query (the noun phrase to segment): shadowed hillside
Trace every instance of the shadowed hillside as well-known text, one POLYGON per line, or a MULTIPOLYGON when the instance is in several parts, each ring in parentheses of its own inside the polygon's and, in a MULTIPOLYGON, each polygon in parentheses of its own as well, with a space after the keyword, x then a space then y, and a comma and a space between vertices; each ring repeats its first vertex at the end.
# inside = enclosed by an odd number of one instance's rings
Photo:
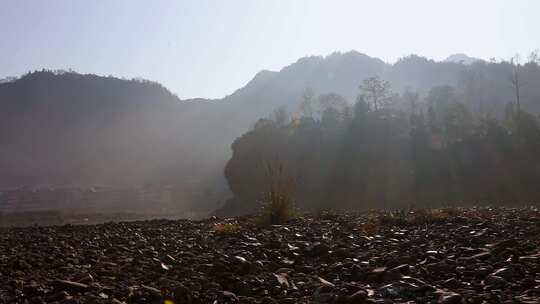
POLYGON ((0 85, 0 147, 0 187, 8 187, 49 185, 56 186, 84 186, 99 185, 126 186, 156 184, 177 185, 184 191, 186 200, 191 200, 203 183, 212 184, 206 179, 217 170, 207 159, 212 159, 200 145, 200 134, 205 131, 201 115, 211 106, 210 102, 183 102, 159 84, 146 81, 124 80, 72 73, 54 73, 46 71, 28 74, 15 81, 0 85))
MULTIPOLYGON (((471 112, 502 117, 505 105, 514 98, 508 82, 513 68, 508 62, 490 63, 479 61, 469 65, 452 62, 437 62, 416 56, 409 56, 392 64, 355 52, 331 54, 325 57, 305 57, 277 72, 264 71, 259 73, 246 86, 219 100, 181 100, 157 83, 69 73, 36 72, 0 84, 0 187, 48 185, 120 185, 175 184, 186 194, 184 199, 193 203, 188 208, 196 207, 207 211, 216 208, 218 201, 227 196, 227 187, 222 173, 223 167, 231 155, 230 146, 234 139, 251 128, 259 118, 268 116, 277 108, 285 105, 292 114, 298 113, 301 97, 309 87, 316 95, 334 92, 352 103, 357 96, 359 84, 368 77, 378 76, 389 81, 396 92, 401 92, 406 88, 424 95, 434 86, 451 85, 469 99, 471 112)), ((526 85, 523 89, 523 109, 536 114, 540 111, 538 86, 526 85)), ((540 70, 536 64, 525 64, 522 70, 524 83, 540 83, 540 70)))

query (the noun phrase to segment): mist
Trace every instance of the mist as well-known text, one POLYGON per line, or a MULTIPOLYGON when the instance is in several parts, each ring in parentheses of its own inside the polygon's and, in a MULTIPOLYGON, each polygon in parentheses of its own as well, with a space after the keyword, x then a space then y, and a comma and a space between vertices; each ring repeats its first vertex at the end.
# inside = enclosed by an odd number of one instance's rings
POLYGON ((318 0, 230 1, 41 1, 5 1, 0 8, 0 303, 71 304, 216 304, 481 303, 540 303, 540 80, 540 2, 531 0, 379 1, 318 0))
MULTIPOLYGON (((182 100, 158 83, 145 80, 130 80, 64 71, 42 71, 29 73, 0 84, 2 145, 0 185, 4 189, 25 189, 19 191, 46 191, 42 194, 48 198, 52 189, 77 189, 76 194, 59 194, 63 203, 38 203, 20 198, 20 203, 4 203, 3 211, 65 210, 80 212, 115 212, 128 210, 135 213, 186 216, 205 216, 217 210, 231 214, 247 212, 257 208, 255 202, 264 191, 265 180, 249 178, 264 175, 264 165, 270 162, 297 162, 290 156, 301 157, 305 161, 320 149, 298 147, 273 141, 273 135, 264 133, 257 135, 260 119, 271 119, 276 112, 282 111, 285 121, 276 130, 299 132, 306 127, 331 141, 325 144, 333 149, 323 171, 316 173, 288 165, 289 174, 299 176, 306 191, 329 202, 323 204, 305 196, 305 208, 344 207, 363 209, 374 207, 399 207, 422 203, 411 197, 413 175, 403 172, 408 177, 401 180, 364 181, 366 189, 377 184, 372 200, 379 201, 385 194, 394 197, 382 205, 358 198, 370 192, 355 193, 337 189, 335 184, 359 183, 340 168, 355 163, 341 164, 349 142, 359 140, 352 130, 359 100, 366 92, 361 89, 363 81, 372 77, 388 83, 389 104, 386 110, 400 118, 402 127, 383 136, 399 136, 391 141, 397 145, 394 152, 406 158, 396 162, 410 162, 410 143, 400 143, 400 137, 411 138, 414 127, 412 120, 421 118, 429 134, 448 145, 457 141, 476 141, 473 146, 483 145, 479 139, 469 138, 492 121, 507 129, 509 107, 516 100, 510 81, 515 65, 509 61, 488 61, 463 55, 452 56, 446 61, 436 61, 416 55, 406 56, 393 64, 356 52, 348 52, 302 58, 278 71, 261 71, 246 85, 223 99, 182 100), (250 154, 241 151, 241 142, 252 136, 259 136, 262 141, 250 154), (302 107, 307 91, 315 105, 309 116, 311 123, 307 125, 302 107), (88 198, 97 189, 110 191, 112 198, 106 202, 88 198), (326 130, 326 110, 336 112, 334 131, 326 130), (453 123, 462 132, 459 139, 448 139, 453 123), (332 199, 334 190, 351 198, 332 199), (395 183, 394 190, 379 187, 381 183, 395 183), (155 197, 151 203, 147 202, 149 193, 155 197), (123 190, 122 196, 113 192, 123 190)), ((435 193, 429 203, 436 206, 470 200, 470 204, 511 203, 534 200, 536 196, 515 196, 528 190, 511 190, 507 197, 477 196, 466 198, 457 194, 453 197, 435 193)), ((521 89, 521 110, 534 119, 540 109, 536 102, 540 97, 537 86, 525 85, 521 89)), ((536 53, 532 52, 520 65, 521 83, 538 83, 540 79, 536 53)), ((467 156, 449 156, 452 162, 477 163, 484 153, 497 153, 491 145, 473 153, 472 146, 462 151, 467 156)), ((456 182, 467 184, 465 175, 449 177, 451 168, 436 173, 444 187, 456 182)), ((366 127, 370 137, 381 139, 376 125, 366 127)), ((315 144, 313 135, 299 135, 299 141, 315 144)), ((315 158, 304 166, 318 168, 323 160, 315 158)), ((368 105, 368 111, 379 112, 373 105, 368 105)), ((397 169, 388 169, 391 176, 398 174, 397 169)), ((365 165, 357 164, 360 171, 366 170, 365 165)), ((493 155, 500 162, 506 157, 493 155)), ((429 153, 437 153, 434 146, 429 153)))

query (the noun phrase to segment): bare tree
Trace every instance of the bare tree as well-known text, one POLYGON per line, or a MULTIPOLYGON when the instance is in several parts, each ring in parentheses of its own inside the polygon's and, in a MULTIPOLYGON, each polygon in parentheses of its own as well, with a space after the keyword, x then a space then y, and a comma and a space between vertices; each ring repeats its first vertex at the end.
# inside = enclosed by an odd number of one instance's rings
POLYGON ((300 106, 300 111, 302 116, 304 117, 313 118, 314 115, 316 111, 315 98, 315 93, 313 89, 308 87, 309 88, 306 88, 302 96, 301 95, 300 106))
POLYGON ((403 94, 403 99, 409 104, 410 108, 411 114, 416 115, 418 112, 419 103, 420 97, 418 92, 417 91, 413 91, 410 87, 406 87, 408 88, 405 88, 405 92, 403 94))
POLYGON ((287 106, 283 105, 274 110, 271 116, 271 120, 277 124, 277 125, 282 127, 287 125, 289 123, 290 119, 290 115, 288 111, 287 106))
POLYGON ((510 63, 512 67, 512 73, 511 78, 510 80, 513 91, 515 95, 515 100, 517 111, 517 117, 518 121, 519 121, 521 113, 521 100, 520 102, 521 96, 520 92, 521 86, 522 88, 524 84, 522 82, 520 78, 520 70, 521 66, 520 61, 520 57, 517 53, 515 56, 511 58, 510 63))
POLYGON ((536 49, 529 54, 528 59, 528 63, 539 64, 540 64, 540 50, 536 49))
POLYGON ((364 80, 360 87, 363 96, 366 101, 367 102, 372 105, 374 110, 377 111, 383 108, 388 105, 391 101, 393 97, 391 93, 391 86, 389 82, 381 79, 377 76, 371 77, 364 80))

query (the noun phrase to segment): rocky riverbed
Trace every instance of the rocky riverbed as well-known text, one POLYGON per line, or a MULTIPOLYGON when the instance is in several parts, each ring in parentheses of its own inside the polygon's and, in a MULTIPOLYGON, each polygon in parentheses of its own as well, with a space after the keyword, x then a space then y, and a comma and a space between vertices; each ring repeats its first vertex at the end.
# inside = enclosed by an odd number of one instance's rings
POLYGON ((253 225, 249 218, 223 220, 214 218, 202 221, 178 220, 159 220, 102 224, 98 225, 9 228, 0 229, 0 303, 266 303, 402 303, 410 301, 421 303, 540 303, 540 212, 535 208, 512 209, 464 209, 451 216, 416 221, 388 220, 380 214, 330 214, 302 217, 281 225, 269 226, 253 225))

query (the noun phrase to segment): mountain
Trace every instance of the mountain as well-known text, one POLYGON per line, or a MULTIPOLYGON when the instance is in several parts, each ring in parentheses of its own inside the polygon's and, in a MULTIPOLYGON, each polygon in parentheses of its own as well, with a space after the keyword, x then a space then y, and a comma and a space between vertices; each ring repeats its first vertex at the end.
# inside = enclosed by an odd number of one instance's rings
POLYGON ((468 65, 472 64, 478 61, 481 61, 481 59, 468 56, 467 55, 462 53, 457 53, 459 54, 453 54, 448 57, 444 60, 446 62, 463 63, 463 64, 468 65))
POLYGON ((0 187, 34 186, 43 184, 59 186, 77 186, 108 185, 125 187, 134 185, 165 184, 183 185, 185 192, 194 192, 207 176, 214 176, 218 168, 205 160, 212 159, 212 153, 206 153, 204 147, 200 148, 198 135, 207 134, 201 114, 213 105, 210 101, 182 101, 159 84, 147 81, 124 80, 111 77, 42 71, 26 75, 17 80, 0 85, 0 187))
POLYGON ((18 78, 14 77, 4 77, 6 78, 1 78, 0 80, 0 84, 5 83, 11 82, 16 80, 18 78))
MULTIPOLYGON (((508 76, 512 67, 507 63, 488 63, 479 61, 469 65, 453 62, 438 62, 414 55, 406 57, 393 64, 354 51, 323 56, 304 57, 277 72, 262 71, 243 87, 226 97, 214 100, 199 99, 181 100, 158 83, 79 74, 72 72, 55 73, 48 71, 34 72, 0 85, 0 188, 42 184, 63 185, 137 185, 158 184, 175 185, 189 208, 208 210, 216 208, 218 200, 224 200, 228 193, 226 181, 223 177, 223 168, 231 154, 230 146, 234 139, 249 130, 259 118, 268 116, 276 107, 285 106, 293 113, 298 110, 299 100, 306 88, 311 88, 318 94, 336 92, 352 103, 359 92, 358 86, 365 78, 377 75, 390 81, 397 92, 410 88, 425 94, 434 86, 449 85, 477 94, 475 107, 486 106, 495 113, 502 113, 506 103, 514 98, 508 87, 508 76)), ((523 107, 540 113, 540 106, 533 102, 540 99, 540 95, 535 86, 524 86, 523 91, 523 107)), ((540 83, 538 65, 525 65, 522 71, 527 83, 540 83)))

